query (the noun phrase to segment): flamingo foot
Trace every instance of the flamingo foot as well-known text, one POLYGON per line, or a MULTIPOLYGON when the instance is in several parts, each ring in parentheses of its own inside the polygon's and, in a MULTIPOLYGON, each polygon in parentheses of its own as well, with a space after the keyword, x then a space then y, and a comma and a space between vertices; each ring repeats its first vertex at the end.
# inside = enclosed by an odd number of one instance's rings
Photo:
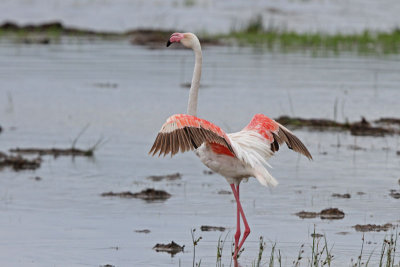
POLYGON ((248 224, 241 205, 239 195, 239 185, 236 186, 236 189, 234 184, 231 184, 231 188, 236 200, 237 204, 237 231, 235 235, 235 249, 233 257, 235 259, 237 259, 238 254, 244 243, 250 233, 250 228, 248 224), (241 236, 240 227, 240 215, 242 216, 243 222, 245 226, 245 230, 241 241, 239 244, 240 234, 241 236))

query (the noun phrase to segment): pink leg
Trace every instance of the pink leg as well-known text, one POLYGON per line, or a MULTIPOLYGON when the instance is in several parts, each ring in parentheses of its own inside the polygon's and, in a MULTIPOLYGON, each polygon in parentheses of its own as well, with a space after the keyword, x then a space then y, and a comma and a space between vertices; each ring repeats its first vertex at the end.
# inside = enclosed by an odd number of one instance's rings
MULTIPOLYGON (((240 226, 240 210, 238 204, 237 206, 237 230, 235 236, 235 254, 237 250, 238 252, 239 241, 241 233, 240 226)), ((239 188, 237 185, 236 189, 233 186, 232 190, 234 190, 235 189, 237 195, 239 196, 239 188)), ((232 183, 231 187, 233 185, 232 183)))
MULTIPOLYGON (((235 237, 235 248, 234 259, 238 258, 237 257, 237 254, 240 250, 246 239, 250 233, 250 229, 248 223, 241 205, 239 197, 239 186, 238 184, 236 190, 233 183, 232 185, 231 183, 231 187, 235 197, 237 204, 237 208, 240 213, 242 217, 245 228, 244 234, 242 240, 238 246, 238 248, 236 245, 236 234, 235 237)), ((238 220, 238 225, 240 225, 240 217, 238 220)))

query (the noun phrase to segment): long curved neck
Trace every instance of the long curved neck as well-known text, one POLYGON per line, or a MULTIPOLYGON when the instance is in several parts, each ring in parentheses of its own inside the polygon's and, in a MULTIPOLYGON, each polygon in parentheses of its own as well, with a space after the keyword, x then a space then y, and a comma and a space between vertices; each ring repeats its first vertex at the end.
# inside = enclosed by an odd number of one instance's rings
POLYGON ((202 62, 202 53, 200 43, 197 44, 199 45, 195 45, 193 49, 195 54, 195 65, 191 85, 188 104, 187 114, 194 116, 198 115, 197 114, 198 93, 200 85, 201 72, 202 62))

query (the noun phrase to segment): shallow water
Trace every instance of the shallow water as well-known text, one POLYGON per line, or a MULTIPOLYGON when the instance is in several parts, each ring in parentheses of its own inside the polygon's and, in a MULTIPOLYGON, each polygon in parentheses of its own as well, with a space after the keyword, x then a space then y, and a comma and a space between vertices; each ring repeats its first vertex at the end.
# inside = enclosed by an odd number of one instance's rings
MULTIPOLYGON (((219 195, 217 191, 230 189, 225 180, 217 175, 203 175, 205 168, 192 153, 163 158, 151 158, 147 153, 161 125, 170 114, 186 112, 188 90, 179 84, 190 81, 193 61, 191 51, 169 49, 153 50, 124 43, 101 43, 30 45, 0 44, 0 107, 0 123, 4 130, 0 135, 0 152, 16 147, 68 147, 81 130, 89 123, 89 128, 78 141, 78 146, 85 148, 92 145, 101 138, 107 142, 97 150, 94 159, 61 157, 56 159, 45 157, 40 170, 16 172, 7 169, 0 172, 0 261, 8 266, 97 266, 103 264, 126 266, 186 266, 192 264, 191 228, 197 228, 196 235, 203 237, 196 249, 196 257, 205 266, 213 266, 216 259, 216 245, 221 232, 199 232, 201 224, 229 227, 228 243, 232 240, 235 229, 235 206, 232 195, 219 195), (138 199, 103 198, 99 194, 110 191, 140 191, 148 187, 166 190, 173 196, 165 202, 148 203, 138 199), (167 243, 172 240, 185 246, 185 252, 173 257, 151 250, 156 243, 167 243), (155 182, 145 179, 150 175, 170 174, 182 172, 182 180, 155 182), (141 229, 150 229, 150 234, 135 233, 141 229), (41 182, 30 178, 40 176, 41 182)), ((241 186, 242 203, 252 230, 240 261, 243 266, 248 266, 258 255, 258 238, 263 235, 267 243, 267 255, 274 241, 281 251, 283 263, 289 266, 296 258, 301 244, 306 243, 306 257, 314 227, 317 232, 326 234, 328 243, 333 249, 335 265, 347 265, 359 255, 362 235, 350 227, 356 224, 371 224, 397 223, 400 219, 399 201, 389 196, 389 189, 399 189, 400 157, 395 155, 400 143, 397 135, 383 138, 353 137, 347 133, 294 130, 308 147, 314 158, 312 163, 283 147, 270 162, 273 167, 270 172, 281 184, 272 190, 261 186, 253 179, 241 186), (319 211, 329 207, 338 207, 347 214, 343 220, 300 219, 292 214, 302 210, 319 211), (339 199, 331 197, 331 193, 351 193, 352 199, 339 199), (367 150, 351 151, 347 146, 356 144, 367 150), (349 232, 343 236, 337 232, 349 232)), ((306 53, 275 54, 248 48, 224 47, 205 47, 204 54, 203 87, 200 92, 199 115, 219 125, 228 132, 240 130, 255 113, 264 113, 274 118, 284 114, 306 117, 335 118, 334 106, 337 101, 336 118, 341 121, 399 116, 400 56, 360 57, 349 53, 334 57, 313 57, 306 53)), ((372 261, 376 262, 385 233, 366 233, 365 256, 374 251, 372 261)), ((229 264, 229 247, 227 243, 223 256, 224 263, 229 264)))
POLYGON ((356 33, 366 30, 392 31, 400 25, 400 6, 397 0, 383 0, 379 1, 369 0, 335 1, 310 1, 298 0, 250 1, 242 0, 238 1, 184 0, 112 0, 93 1, 89 0, 1 0, 0 5, 0 22, 8 20, 24 23, 39 23, 52 20, 59 20, 69 26, 73 26, 101 30, 121 31, 140 28, 161 29, 213 33, 225 33, 235 29, 241 29, 247 26, 250 20, 259 15, 263 17, 264 26, 283 30, 294 30, 300 32, 356 33))

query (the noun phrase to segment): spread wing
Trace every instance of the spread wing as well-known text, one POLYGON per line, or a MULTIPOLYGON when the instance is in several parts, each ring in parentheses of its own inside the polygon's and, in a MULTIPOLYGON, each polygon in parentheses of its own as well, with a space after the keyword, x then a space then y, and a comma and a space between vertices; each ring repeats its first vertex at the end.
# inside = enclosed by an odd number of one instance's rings
POLYGON ((291 149, 305 156, 309 159, 313 159, 310 153, 304 144, 289 130, 274 120, 271 119, 262 114, 256 114, 251 121, 242 131, 254 131, 258 133, 270 144, 270 148, 273 153, 279 150, 279 144, 286 143, 289 149, 291 149))
POLYGON ((166 155, 171 153, 171 156, 179 152, 179 151, 183 152, 196 149, 201 146, 205 142, 207 142, 221 145, 227 149, 234 155, 235 155, 232 145, 228 136, 217 126, 208 121, 186 114, 177 114, 168 118, 160 130, 152 147, 148 154, 154 155, 159 151, 159 156, 162 154, 166 155))

